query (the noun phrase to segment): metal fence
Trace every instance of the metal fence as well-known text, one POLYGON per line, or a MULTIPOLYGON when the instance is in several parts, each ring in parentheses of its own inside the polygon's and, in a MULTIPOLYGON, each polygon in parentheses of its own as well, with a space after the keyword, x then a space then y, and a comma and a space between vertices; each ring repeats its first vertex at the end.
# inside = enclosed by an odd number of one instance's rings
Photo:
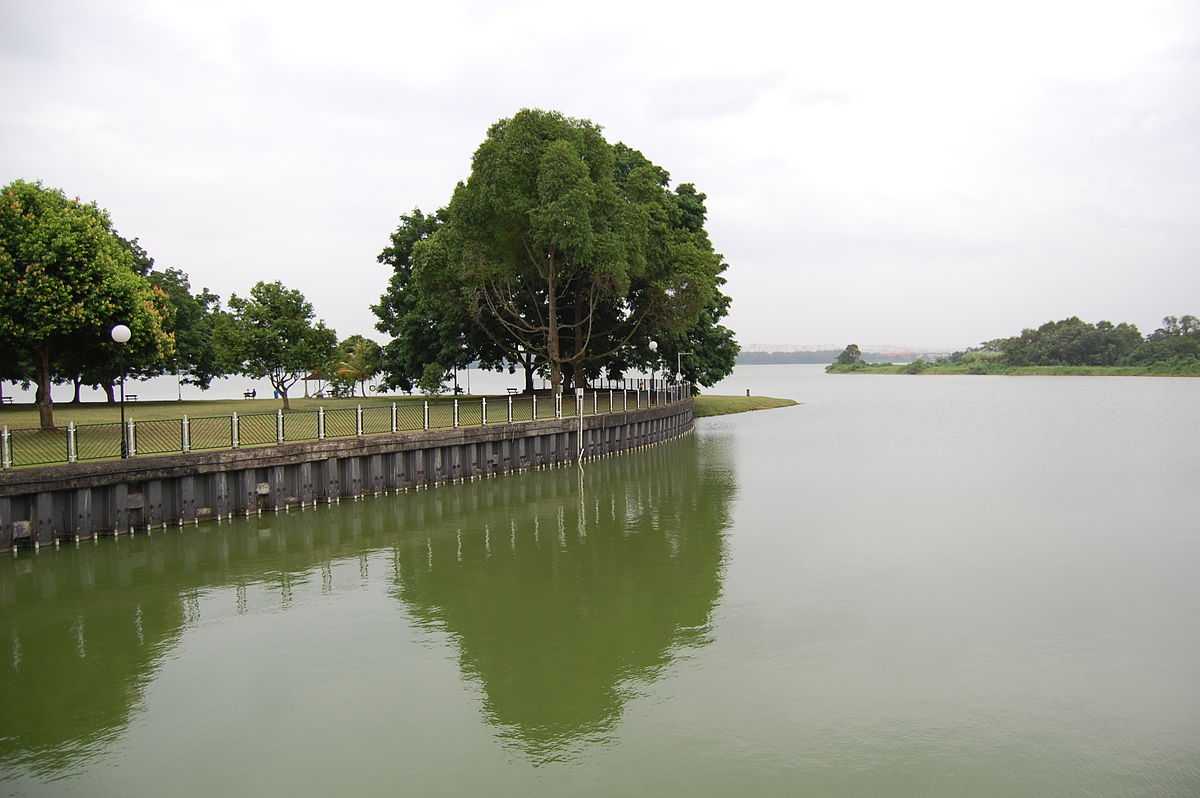
POLYGON ((418 430, 518 423, 555 418, 625 412, 683 400, 692 396, 690 383, 651 386, 648 381, 629 381, 626 386, 561 395, 543 394, 457 399, 407 400, 385 404, 304 411, 276 412, 139 421, 129 419, 124 429, 117 422, 77 425, 71 423, 64 429, 0 429, 0 469, 122 457, 122 436, 130 457, 247 447, 418 430))

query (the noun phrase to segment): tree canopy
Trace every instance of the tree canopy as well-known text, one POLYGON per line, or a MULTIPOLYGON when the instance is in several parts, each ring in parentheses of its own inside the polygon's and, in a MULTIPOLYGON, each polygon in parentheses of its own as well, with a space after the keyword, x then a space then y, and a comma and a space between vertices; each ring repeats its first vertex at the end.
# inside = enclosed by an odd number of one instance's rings
POLYGON ((345 339, 338 344, 334 357, 334 375, 335 389, 340 390, 344 386, 350 389, 344 392, 352 395, 355 385, 360 387, 362 396, 366 398, 366 383, 375 377, 381 369, 382 350, 376 342, 356 334, 345 339))
POLYGON ((290 409, 288 390, 311 370, 331 360, 336 344, 336 334, 321 321, 316 321, 313 308, 300 291, 286 288, 280 281, 255 283, 247 297, 232 295, 229 300, 230 324, 227 333, 229 354, 237 364, 236 370, 252 378, 267 378, 283 400, 284 409, 290 409))
POLYGON ((166 360, 174 353, 173 336, 168 332, 170 321, 169 302, 135 268, 133 252, 113 231, 109 215, 95 204, 69 198, 61 191, 19 179, 0 190, 0 339, 19 353, 12 361, 25 364, 36 375, 41 426, 48 429, 54 427, 51 385, 56 369, 66 363, 80 369, 116 370, 118 362, 133 366, 166 360), (133 337, 123 347, 110 341, 110 329, 119 322, 129 326, 133 337))
POLYGON ((860 348, 857 344, 850 344, 837 356, 836 363, 843 365, 850 365, 862 362, 863 358, 860 348))
POLYGON ((521 366, 531 389, 533 369, 547 369, 555 389, 607 373, 615 377, 632 367, 653 366, 665 358, 674 366, 676 352, 691 352, 684 373, 700 382, 715 381, 729 372, 738 348, 730 331, 719 324, 730 302, 720 289, 725 264, 704 232, 705 197, 688 183, 671 190, 669 174, 626 145, 608 143, 595 123, 541 110, 524 110, 493 125, 474 156, 470 177, 456 188, 448 206, 431 217, 418 211, 403 217, 380 261, 394 268, 389 290, 375 308, 380 330, 396 337, 384 350, 389 383, 407 387, 423 376, 432 361, 447 369, 463 363, 460 351, 486 367, 521 366), (661 344, 656 354, 647 345, 653 338, 661 344))

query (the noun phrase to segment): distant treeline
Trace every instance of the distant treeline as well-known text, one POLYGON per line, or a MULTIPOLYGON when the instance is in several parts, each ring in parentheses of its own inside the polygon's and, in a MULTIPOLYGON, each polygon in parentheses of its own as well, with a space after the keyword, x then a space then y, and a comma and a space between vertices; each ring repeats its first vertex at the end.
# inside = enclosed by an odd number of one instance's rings
MULTIPOLYGON (((736 365, 787 364, 828 364, 836 360, 839 354, 838 350, 819 350, 815 351, 753 352, 741 351, 736 358, 736 365)), ((881 353, 873 352, 863 352, 862 357, 863 362, 872 363, 884 363, 889 362, 889 356, 881 353)))
MULTIPOLYGON (((1046 323, 1035 329, 1026 329, 1018 336, 996 339, 934 361, 918 360, 892 371, 907 373, 925 372, 990 374, 1029 373, 1037 369, 1054 370, 1058 373, 1104 374, 1105 368, 1120 374, 1200 375, 1200 319, 1192 315, 1165 317, 1158 329, 1144 337, 1134 324, 1102 321, 1093 324, 1074 317, 1046 323)), ((830 371, 841 372, 876 369, 852 344, 836 357, 830 371)))

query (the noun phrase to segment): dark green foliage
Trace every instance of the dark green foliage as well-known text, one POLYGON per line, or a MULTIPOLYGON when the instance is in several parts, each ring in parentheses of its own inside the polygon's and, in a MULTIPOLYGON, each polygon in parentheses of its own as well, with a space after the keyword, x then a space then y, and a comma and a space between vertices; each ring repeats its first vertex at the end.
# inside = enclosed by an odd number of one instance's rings
POLYGON ((861 363, 863 359, 859 346, 856 344, 850 344, 837 356, 836 363, 842 365, 849 365, 861 363))
POLYGON ((1151 365, 1173 361, 1200 361, 1200 324, 1194 316, 1170 317, 1163 319, 1163 326, 1143 340, 1135 325, 1124 323, 1115 325, 1104 320, 1092 325, 1075 317, 1044 324, 1035 330, 1026 328, 1020 336, 990 342, 984 346, 1001 353, 1006 364, 1012 366, 1092 366, 1151 365))
POLYGON ((688 183, 669 190, 669 174, 624 144, 609 144, 596 124, 551 112, 524 110, 493 125, 474 156, 469 179, 457 187, 449 205, 433 217, 417 211, 405 216, 378 260, 394 269, 388 291, 374 308, 380 330, 394 337, 383 351, 387 384, 410 390, 419 379, 430 386, 427 364, 438 363, 445 371, 475 360, 484 368, 522 367, 530 390, 534 371, 549 372, 555 388, 637 368, 674 371, 677 353, 694 352, 681 362, 684 376, 709 384, 731 371, 738 349, 731 332, 720 324, 730 302, 720 289, 725 264, 705 233, 705 196, 688 183), (647 347, 651 339, 660 343, 656 354, 647 347))
POLYGON ((995 344, 1009 365, 1118 365, 1134 352, 1143 341, 1135 325, 1127 324, 1114 325, 1106 320, 1092 325, 1075 316, 1058 322, 1049 322, 1036 329, 1025 329, 1020 336, 1001 340, 995 344))
POLYGON ((174 310, 175 355, 166 367, 181 376, 181 382, 206 390, 213 379, 228 374, 233 366, 226 362, 216 340, 216 333, 221 324, 220 318, 223 314, 219 297, 205 288, 197 294, 192 293, 188 275, 177 269, 169 268, 164 271, 149 271, 149 280, 164 293, 174 310))
POLYGON ((238 364, 237 371, 253 378, 267 378, 282 397, 284 409, 289 408, 288 389, 312 370, 330 363, 336 346, 336 334, 321 321, 314 321, 315 314, 312 306, 298 290, 291 290, 277 282, 257 282, 246 299, 236 295, 230 296, 231 323, 221 330, 223 347, 238 364))

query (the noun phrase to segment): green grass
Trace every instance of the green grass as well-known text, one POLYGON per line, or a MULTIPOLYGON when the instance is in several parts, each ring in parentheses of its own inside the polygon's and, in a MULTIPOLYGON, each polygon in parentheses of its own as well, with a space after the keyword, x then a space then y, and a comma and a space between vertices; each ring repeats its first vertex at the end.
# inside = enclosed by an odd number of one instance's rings
POLYGON ((930 364, 918 369, 911 365, 880 364, 830 365, 825 369, 832 374, 912 374, 935 375, 989 375, 1012 376, 1149 376, 1200 377, 1200 368, 1193 370, 1132 366, 1009 366, 997 363, 984 365, 956 364, 930 364))
POLYGON ((778 408, 791 406, 799 404, 793 400, 760 396, 739 396, 701 395, 695 398, 695 417, 704 417, 778 408))
MULTIPOLYGON (((283 405, 278 399, 139 402, 126 404, 126 419, 134 419, 137 455, 167 454, 181 452, 181 418, 186 415, 190 425, 190 449, 199 451, 232 447, 231 414, 239 414, 239 447, 267 446, 277 444, 277 412, 283 405)), ((121 445, 120 406, 104 403, 56 404, 55 415, 56 431, 40 431, 37 409, 31 405, 0 406, 0 425, 10 429, 13 463, 17 467, 67 462, 67 424, 75 422, 77 456, 80 461, 119 458, 121 445)), ((353 437, 356 433, 356 406, 362 405, 364 435, 391 432, 391 403, 397 404, 397 430, 416 431, 424 428, 423 396, 377 396, 368 398, 332 399, 291 399, 291 409, 284 414, 284 441, 289 442, 316 440, 318 408, 324 407, 326 438, 353 437)), ((453 397, 430 397, 429 425, 431 429, 452 428, 454 424, 453 397)), ((482 420, 481 396, 459 396, 459 426, 478 426, 482 420)), ((488 397, 488 424, 507 423, 508 395, 488 397)), ((609 391, 602 390, 585 398, 584 415, 609 412, 609 391)), ((533 420, 533 402, 529 396, 514 396, 513 421, 533 420)), ((547 394, 537 396, 536 418, 545 419, 554 417, 554 403, 547 394)), ((563 399, 563 416, 576 415, 574 395, 563 399)), ((613 410, 623 409, 620 391, 614 393, 613 410)), ((631 392, 628 407, 636 406, 631 392)))

